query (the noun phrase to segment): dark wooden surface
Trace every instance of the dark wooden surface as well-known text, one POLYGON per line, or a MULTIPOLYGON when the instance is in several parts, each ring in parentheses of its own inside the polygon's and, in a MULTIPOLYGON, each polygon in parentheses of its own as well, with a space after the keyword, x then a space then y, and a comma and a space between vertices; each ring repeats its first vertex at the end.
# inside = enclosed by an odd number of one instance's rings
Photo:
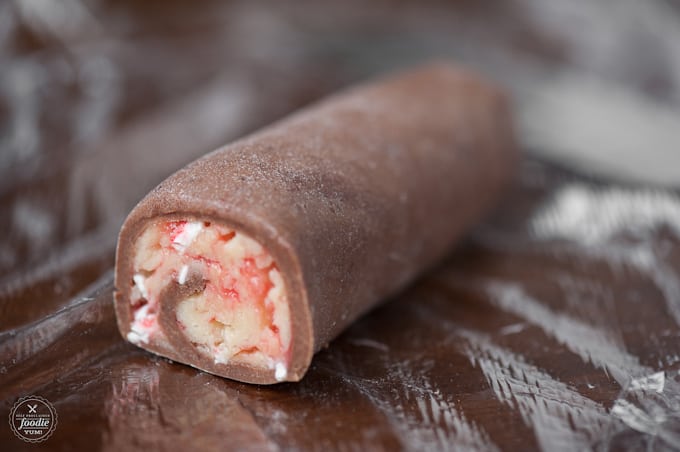
MULTIPOLYGON (((528 155, 513 186, 493 216, 476 228, 441 264, 405 292, 367 315, 315 357, 311 370, 301 383, 262 387, 227 381, 151 355, 124 342, 116 331, 111 299, 113 251, 118 225, 135 202, 166 175, 202 154, 337 88, 375 72, 433 56, 453 56, 479 68, 515 90, 524 86, 521 61, 562 71, 576 68, 609 79, 612 74, 573 50, 578 43, 546 25, 535 2, 462 2, 376 3, 369 7, 308 4, 207 3, 199 10, 182 3, 70 3, 68 16, 8 2, 0 12, 5 20, 1 64, 0 143, 0 416, 4 420, 17 398, 34 393, 52 401, 59 415, 58 427, 52 437, 37 446, 23 443, 12 434, 6 421, 0 422, 0 450, 645 450, 672 450, 680 447, 680 199, 677 191, 609 181, 576 173, 528 155)), ((673 71, 648 55, 646 68, 621 74, 620 84, 670 102, 678 99, 673 71)))

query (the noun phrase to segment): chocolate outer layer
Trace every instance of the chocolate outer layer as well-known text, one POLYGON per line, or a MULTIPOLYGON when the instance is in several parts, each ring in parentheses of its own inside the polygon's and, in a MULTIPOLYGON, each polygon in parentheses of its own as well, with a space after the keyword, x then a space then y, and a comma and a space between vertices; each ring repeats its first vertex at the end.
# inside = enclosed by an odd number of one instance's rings
MULTIPOLYGON (((468 228, 488 212, 512 177, 518 158, 506 99, 499 90, 476 75, 441 62, 344 91, 303 110, 256 133, 202 157, 165 180, 134 208, 122 227, 117 248, 115 304, 119 330, 126 338, 132 319, 131 295, 135 242, 149 222, 191 218, 217 222, 244 232, 259 242, 274 256, 283 278, 291 312, 292 342, 287 381, 298 381, 305 374, 313 355, 359 316, 391 296, 441 259, 468 228)), ((161 294, 160 324, 169 341, 143 345, 150 351, 221 376, 252 383, 275 383, 274 370, 264 370, 241 364, 214 364, 213 359, 198 352, 176 329, 172 313, 179 297, 200 289, 201 281, 193 280, 181 288, 174 282, 161 294)))

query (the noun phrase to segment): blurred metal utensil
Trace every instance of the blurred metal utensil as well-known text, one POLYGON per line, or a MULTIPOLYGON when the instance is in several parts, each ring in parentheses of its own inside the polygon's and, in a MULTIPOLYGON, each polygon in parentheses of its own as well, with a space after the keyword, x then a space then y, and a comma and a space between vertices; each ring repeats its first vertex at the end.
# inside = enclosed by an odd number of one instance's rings
POLYGON ((520 139, 525 148, 543 157, 573 166, 582 171, 616 179, 627 179, 640 183, 680 187, 680 112, 626 88, 577 74, 566 72, 556 77, 532 83, 516 98, 518 123, 520 139))

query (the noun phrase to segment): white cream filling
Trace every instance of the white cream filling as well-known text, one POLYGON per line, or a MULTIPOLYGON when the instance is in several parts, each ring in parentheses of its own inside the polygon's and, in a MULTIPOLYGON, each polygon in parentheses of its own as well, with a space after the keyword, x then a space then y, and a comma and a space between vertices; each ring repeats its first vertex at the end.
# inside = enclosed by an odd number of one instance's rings
POLYGON ((195 239, 202 230, 204 225, 200 222, 188 222, 183 229, 181 233, 176 236, 172 243, 172 245, 177 251, 184 252, 186 249, 195 239))
POLYGON ((136 344, 143 343, 148 343, 154 328, 145 326, 144 322, 147 317, 150 306, 147 304, 135 310, 134 319, 131 325, 131 329, 127 336, 128 341, 136 344))
POLYGON ((130 303, 137 306, 141 297, 147 302, 136 309, 128 338, 133 343, 148 343, 159 328, 155 314, 149 314, 150 307, 156 307, 162 290, 174 280, 179 284, 187 283, 189 272, 198 272, 206 283, 203 291, 179 301, 175 312, 179 327, 190 342, 219 364, 240 362, 273 370, 277 381, 284 381, 288 374, 286 362, 291 341, 290 313, 282 277, 271 256, 259 243, 240 233, 219 225, 194 221, 186 222, 156 223, 147 228, 137 242, 134 264, 133 288, 130 303))
POLYGON ((280 362, 276 364, 275 369, 275 379, 280 382, 281 381, 285 380, 287 376, 287 368, 284 364, 280 362))
POLYGON ((149 296, 148 292, 145 285, 145 277, 140 274, 136 274, 133 276, 133 280, 135 284, 142 296, 144 298, 148 300, 149 296))
POLYGON ((181 285, 185 284, 187 279, 188 271, 188 265, 183 265, 179 273, 177 281, 181 285))

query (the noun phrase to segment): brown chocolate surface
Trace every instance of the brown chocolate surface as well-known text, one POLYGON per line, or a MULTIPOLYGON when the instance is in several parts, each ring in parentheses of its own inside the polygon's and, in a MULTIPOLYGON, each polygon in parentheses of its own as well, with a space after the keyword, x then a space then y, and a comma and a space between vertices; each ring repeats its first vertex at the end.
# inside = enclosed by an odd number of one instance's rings
MULTIPOLYGON (((344 84, 434 55, 463 59, 510 87, 531 83, 534 76, 590 75, 677 106, 680 92, 671 50, 660 37, 678 20, 678 2, 619 3, 615 15, 607 2, 522 1, 314 2, 202 2, 201 9, 188 2, 61 2, 73 20, 68 27, 35 9, 46 2, 1 2, 0 71, 0 273, 0 451, 145 450, 163 449, 316 450, 676 450, 679 427, 680 275, 679 192, 577 175, 531 157, 491 218, 477 225, 439 266, 392 300, 355 322, 314 359, 306 377, 299 383, 262 387, 235 382, 168 361, 127 344, 116 329, 113 305, 113 248, 124 214, 161 179, 212 147, 234 139, 344 84), (49 399, 60 417, 49 441, 27 445, 12 434, 6 417, 17 398, 33 394, 49 399), (134 177, 120 161, 137 160, 134 177), (82 124, 99 125, 79 136, 82 124), (92 16, 71 9, 85 4, 92 16), (221 118, 204 130, 206 118, 221 118)), ((600 156, 599 145, 592 143, 592 156, 600 156)))
MULTIPOLYGON (((428 65, 338 94, 257 133, 203 157, 164 181, 134 208, 122 228, 117 249, 116 280, 116 309, 123 338, 128 335, 133 314, 130 294, 136 241, 146 225, 165 217, 221 222, 254 238, 271 253, 283 276, 291 312, 292 332, 291 357, 287 380, 296 382, 304 375, 312 356, 364 312, 395 293, 439 260, 470 226, 487 213, 513 175, 517 158, 508 109, 500 92, 478 77, 446 63, 428 65)), ((153 339, 140 346, 173 359, 227 377, 253 383, 275 383, 274 371, 241 365, 213 363, 210 356, 201 357, 189 340, 182 340, 170 330, 178 326, 164 314, 160 324, 170 343, 153 339)), ((160 305, 169 301, 161 294, 160 305)))

